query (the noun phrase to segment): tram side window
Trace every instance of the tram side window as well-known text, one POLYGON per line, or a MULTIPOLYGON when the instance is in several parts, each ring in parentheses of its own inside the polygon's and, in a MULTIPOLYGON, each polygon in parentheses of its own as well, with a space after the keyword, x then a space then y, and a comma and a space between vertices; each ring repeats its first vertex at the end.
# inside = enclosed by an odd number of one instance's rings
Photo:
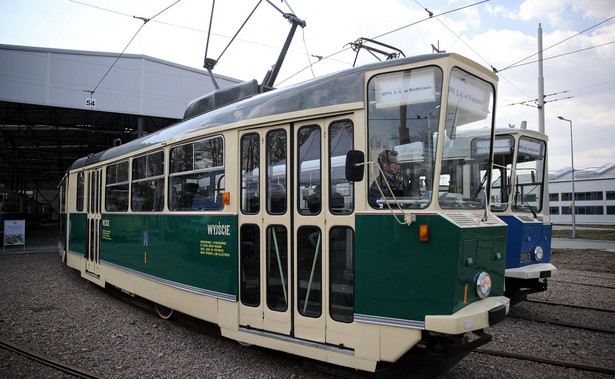
POLYGON ((329 202, 331 214, 348 214, 353 212, 354 208, 354 186, 352 182, 348 182, 345 177, 345 161, 347 152, 353 148, 353 123, 349 120, 341 120, 333 123, 329 126, 330 166, 330 197, 329 202))
POLYGON ((241 271, 240 298, 243 305, 255 307, 260 305, 260 229, 258 225, 252 224, 245 224, 241 226, 240 235, 241 271))
POLYGON ((84 186, 85 188, 84 179, 84 174, 85 173, 81 172, 77 174, 77 191, 76 206, 76 210, 80 212, 84 210, 84 186))
POLYGON ((131 201, 131 207, 132 211, 148 212, 155 211, 162 211, 164 202, 164 153, 160 151, 133 159, 132 170, 131 201))
MULTIPOLYGON (((66 182, 64 179, 61 183, 59 195, 60 197, 59 201, 60 209, 60 213, 66 213, 67 209, 66 208, 66 182)), ((0 200, 0 212, 2 209, 2 203, 0 200)), ((1 200, 1 195, 0 198, 1 200)))
POLYGON ((223 206, 222 197, 225 189, 224 154, 224 142, 221 136, 203 139, 192 143, 182 145, 171 149, 170 158, 169 199, 169 209, 173 211, 195 211, 220 210, 223 206))
POLYGON ((128 210, 129 190, 129 185, 128 176, 129 170, 128 165, 128 161, 124 161, 116 164, 109 165, 106 170, 105 206, 105 210, 109 212, 123 212, 128 210))
POLYGON ((308 215, 320 213, 321 207, 321 129, 316 125, 301 127, 298 132, 298 146, 299 154, 297 163, 298 167, 299 184, 297 200, 299 213, 308 215))
POLYGON ((542 200, 545 171, 545 164, 546 142, 526 136, 522 136, 519 140, 517 164, 516 167, 516 180, 513 201, 511 208, 515 211, 530 213, 542 210, 542 200))
POLYGON ((329 262, 330 266, 329 297, 330 298, 329 311, 331 318, 336 321, 348 323, 353 322, 354 307, 354 230, 349 227, 341 226, 331 228, 330 233, 330 249, 329 262))
POLYGON ((297 232, 297 253, 298 304, 299 312, 302 316, 317 318, 322 314, 322 265, 321 261, 322 253, 322 234, 320 229, 315 226, 301 226, 297 232))
POLYGON ((287 150, 287 139, 286 130, 279 129, 268 132, 266 137, 267 159, 267 186, 266 190, 267 206, 267 212, 270 214, 285 214, 287 207, 287 166, 286 162, 287 150))
POLYGON ((260 208, 260 138, 258 134, 253 133, 242 136, 241 141, 241 150, 240 154, 241 164, 241 209, 244 214, 255 214, 259 212, 260 208))
POLYGON ((266 286, 266 300, 268 308, 275 311, 285 312, 288 308, 288 254, 287 247, 288 235, 286 227, 282 225, 270 225, 267 230, 267 248, 266 273, 267 277, 266 286))

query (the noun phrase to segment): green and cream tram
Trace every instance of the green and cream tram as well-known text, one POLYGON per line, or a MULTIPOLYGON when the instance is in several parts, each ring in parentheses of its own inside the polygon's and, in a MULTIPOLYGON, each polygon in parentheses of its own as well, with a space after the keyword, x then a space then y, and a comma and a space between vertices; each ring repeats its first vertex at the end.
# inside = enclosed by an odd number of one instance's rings
POLYGON ((488 211, 479 169, 491 163, 492 151, 477 157, 456 136, 465 130, 480 129, 493 134, 497 77, 483 67, 456 54, 439 54, 385 61, 336 73, 288 88, 262 92, 255 81, 218 91, 191 102, 183 121, 133 141, 76 161, 61 184, 64 214, 59 250, 69 266, 79 270, 84 278, 101 286, 113 286, 154 302, 164 318, 177 311, 220 325, 222 335, 241 342, 275 349, 326 362, 369 371, 412 356, 454 361, 490 338, 483 330, 505 318, 510 301, 503 296, 507 226, 488 211), (379 173, 378 158, 383 150, 395 151, 405 190, 368 202, 370 189, 379 173), (224 97, 238 100, 225 105, 218 104, 224 97), (480 336, 468 345, 469 332, 480 336))

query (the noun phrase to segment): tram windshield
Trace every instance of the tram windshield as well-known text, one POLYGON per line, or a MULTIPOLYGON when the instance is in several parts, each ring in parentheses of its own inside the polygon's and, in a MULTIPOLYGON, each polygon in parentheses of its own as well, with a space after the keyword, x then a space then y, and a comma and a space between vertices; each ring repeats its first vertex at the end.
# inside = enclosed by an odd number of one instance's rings
POLYGON ((368 85, 368 116, 369 160, 379 164, 369 166, 369 203, 374 209, 386 208, 387 201, 392 206, 413 209, 425 208, 434 201, 433 194, 438 193, 438 203, 441 208, 483 208, 485 204, 482 175, 489 165, 490 139, 485 139, 486 143, 480 146, 471 146, 469 136, 480 132, 489 136, 492 123, 493 87, 488 83, 457 68, 452 69, 449 84, 443 85, 443 73, 439 67, 425 67, 417 69, 378 75, 371 79, 368 85), (443 134, 441 168, 439 177, 435 178, 437 142, 439 134, 443 134), (444 109, 441 101, 443 89, 448 91, 448 101, 444 109), (444 128, 439 132, 442 116, 444 128))
POLYGON ((503 212, 510 208, 513 212, 530 213, 541 212, 543 199, 544 187, 546 143, 542 140, 526 136, 520 136, 517 151, 516 167, 513 168, 514 160, 514 138, 510 135, 496 135, 494 163, 492 178, 492 202, 491 209, 496 212, 503 212))

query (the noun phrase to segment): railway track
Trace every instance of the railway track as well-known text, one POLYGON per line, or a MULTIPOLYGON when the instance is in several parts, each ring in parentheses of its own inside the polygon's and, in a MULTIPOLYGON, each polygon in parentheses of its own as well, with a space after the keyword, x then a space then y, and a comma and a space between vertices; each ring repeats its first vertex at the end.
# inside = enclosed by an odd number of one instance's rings
POLYGON ((502 351, 484 348, 476 348, 473 352, 495 356, 522 360, 551 365, 587 371, 611 375, 615 375, 615 370, 613 369, 597 366, 583 364, 559 360, 543 358, 533 355, 529 355, 511 352, 502 351))
POLYGON ((572 304, 564 303, 560 303, 549 301, 531 299, 527 299, 526 302, 531 303, 542 304, 556 306, 561 306, 571 308, 587 310, 605 312, 611 313, 615 313, 615 309, 605 308, 592 307, 572 304))
MULTIPOLYGON (((615 277, 612 273, 604 272, 603 271, 602 275, 598 275, 588 274, 584 272, 579 272, 575 270, 569 269, 558 269, 558 275, 564 275, 581 276, 579 277, 598 279, 604 280, 615 279, 615 277)), ((550 280, 557 281, 558 276, 555 277, 550 280)), ((601 272, 597 272, 595 273, 599 273, 601 272)))
POLYGON ((48 367, 53 368, 64 373, 72 375, 79 378, 92 379, 101 379, 103 378, 87 371, 66 364, 34 352, 28 350, 5 340, 0 339, 0 347, 19 354, 25 357, 40 363, 41 364, 48 367))
POLYGON ((598 332, 610 334, 615 334, 615 330, 611 329, 601 328, 584 325, 579 324, 562 322, 554 320, 539 319, 537 318, 521 315, 510 315, 510 314, 506 317, 513 318, 531 321, 548 324, 561 326, 571 328, 581 329, 585 330, 598 332))
POLYGON ((615 286, 610 286, 594 284, 582 283, 574 282, 559 280, 553 280, 549 283, 567 284, 578 286, 592 287, 610 289, 615 289, 615 286))

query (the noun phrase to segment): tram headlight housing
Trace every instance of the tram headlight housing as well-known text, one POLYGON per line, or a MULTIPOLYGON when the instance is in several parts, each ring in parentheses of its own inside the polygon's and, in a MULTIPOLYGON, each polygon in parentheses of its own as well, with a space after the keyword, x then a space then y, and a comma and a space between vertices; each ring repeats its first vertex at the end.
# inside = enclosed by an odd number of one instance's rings
POLYGON ((477 279, 476 286, 477 293, 479 298, 483 299, 489 296, 492 286, 492 282, 489 274, 485 272, 481 272, 478 277, 477 279))
POLYGON ((541 246, 537 246, 534 250, 534 259, 538 262, 542 260, 544 256, 544 252, 541 246))

